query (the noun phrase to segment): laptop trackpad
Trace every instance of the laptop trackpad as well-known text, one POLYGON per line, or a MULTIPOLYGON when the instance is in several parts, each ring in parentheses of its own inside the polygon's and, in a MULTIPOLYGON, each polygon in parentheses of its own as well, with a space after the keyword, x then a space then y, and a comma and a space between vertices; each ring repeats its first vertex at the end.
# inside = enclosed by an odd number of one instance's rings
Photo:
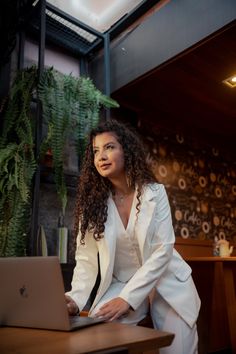
POLYGON ((96 318, 80 316, 70 316, 70 321, 71 329, 77 329, 85 327, 94 325, 100 323, 104 322, 104 320, 100 318, 96 318))

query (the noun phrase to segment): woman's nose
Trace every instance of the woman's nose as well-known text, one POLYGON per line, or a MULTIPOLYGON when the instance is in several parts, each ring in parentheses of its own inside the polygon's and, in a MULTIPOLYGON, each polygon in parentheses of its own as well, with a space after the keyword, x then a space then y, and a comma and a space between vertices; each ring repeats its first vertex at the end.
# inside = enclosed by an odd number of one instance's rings
POLYGON ((107 158, 107 156, 105 152, 103 151, 101 152, 100 152, 98 157, 99 161, 104 160, 108 159, 107 158))

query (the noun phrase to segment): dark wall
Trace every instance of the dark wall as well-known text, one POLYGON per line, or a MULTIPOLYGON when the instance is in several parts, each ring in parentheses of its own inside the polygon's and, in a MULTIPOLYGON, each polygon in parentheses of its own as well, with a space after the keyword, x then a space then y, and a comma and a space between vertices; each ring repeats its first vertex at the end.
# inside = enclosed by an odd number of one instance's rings
POLYGON ((190 238, 202 240, 208 239, 213 240, 215 236, 224 236, 229 240, 236 242, 236 160, 214 147, 205 145, 197 141, 191 140, 187 137, 177 133, 173 133, 163 129, 160 130, 151 135, 149 134, 144 138, 150 149, 149 161, 159 182, 165 184, 170 202, 172 211, 173 223, 176 235, 185 238, 190 238))

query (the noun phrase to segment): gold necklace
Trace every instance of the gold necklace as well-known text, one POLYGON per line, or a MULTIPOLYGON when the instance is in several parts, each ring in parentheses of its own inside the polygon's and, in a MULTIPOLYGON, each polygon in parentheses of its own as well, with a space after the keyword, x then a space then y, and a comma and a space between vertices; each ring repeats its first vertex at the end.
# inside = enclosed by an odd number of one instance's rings
POLYGON ((119 199, 118 200, 122 205, 127 197, 127 195, 115 195, 115 199, 119 199))
POLYGON ((118 204, 122 205, 127 197, 128 197, 129 193, 125 193, 127 194, 114 194, 114 195, 113 197, 118 204))

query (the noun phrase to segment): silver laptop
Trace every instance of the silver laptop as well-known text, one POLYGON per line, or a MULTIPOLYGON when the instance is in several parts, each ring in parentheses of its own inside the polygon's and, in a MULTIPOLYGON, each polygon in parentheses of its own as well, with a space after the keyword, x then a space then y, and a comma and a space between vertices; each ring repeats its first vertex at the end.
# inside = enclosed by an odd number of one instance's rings
POLYGON ((14 326, 68 331, 73 330, 103 322, 102 319, 76 316, 69 316, 65 300, 63 280, 59 261, 58 257, 52 257, 20 257, 0 258, 0 326, 14 326))

